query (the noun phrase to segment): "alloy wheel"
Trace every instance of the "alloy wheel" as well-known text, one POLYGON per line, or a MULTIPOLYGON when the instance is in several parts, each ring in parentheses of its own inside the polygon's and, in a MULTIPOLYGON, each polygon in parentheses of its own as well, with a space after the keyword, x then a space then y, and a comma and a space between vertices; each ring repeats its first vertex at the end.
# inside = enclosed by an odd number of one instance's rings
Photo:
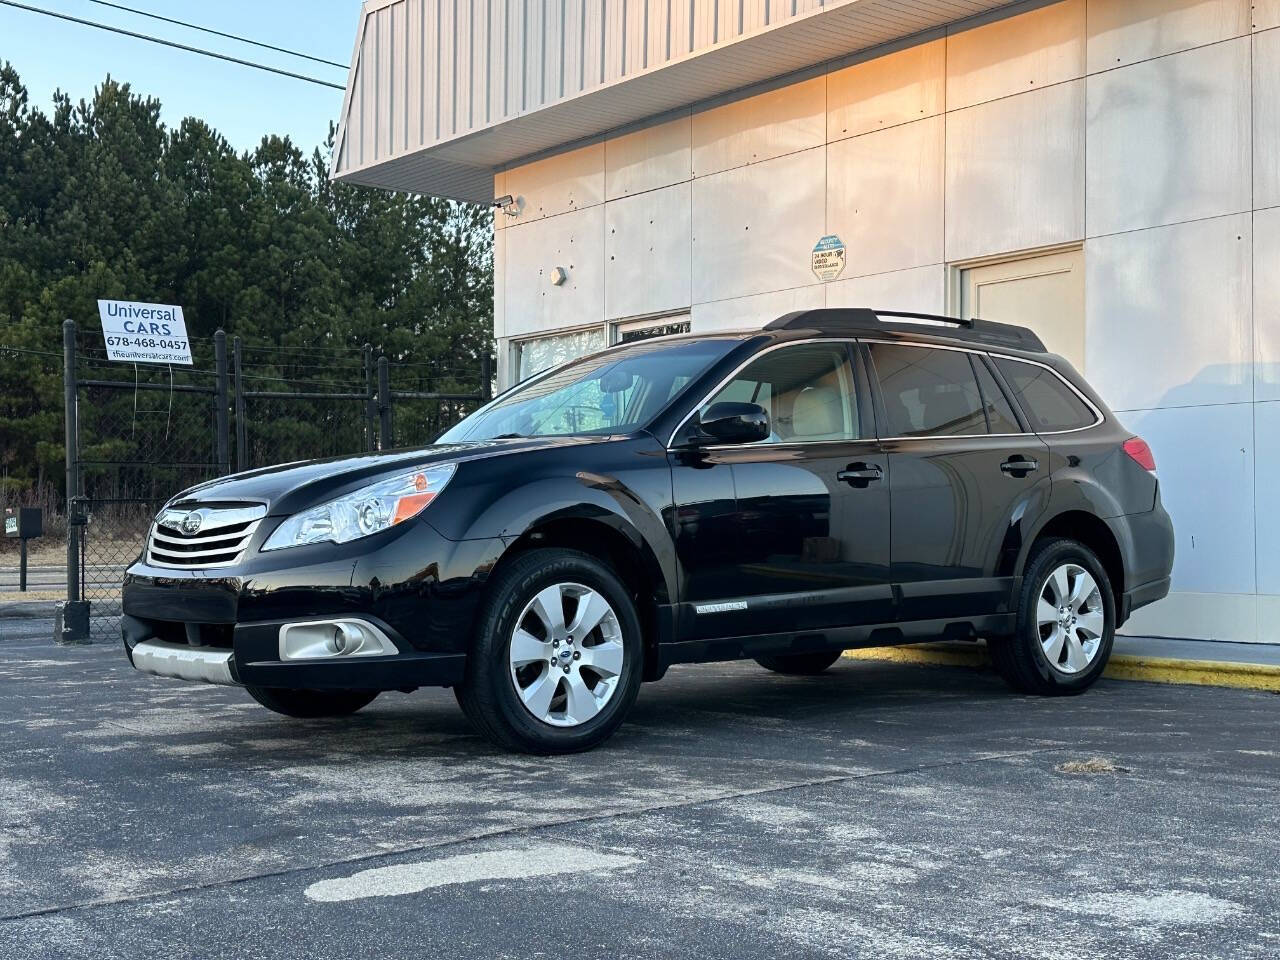
POLYGON ((1077 674, 1085 670, 1093 663, 1100 649, 1105 626, 1105 616, 1101 595, 1094 577, 1081 565, 1065 562, 1050 573, 1039 594, 1037 606, 1037 623, 1042 650, 1049 664, 1062 674, 1077 674))
POLYGON ((614 696, 623 670, 625 655, 620 622, 613 608, 600 592, 578 583, 558 583, 540 590, 526 606, 517 621, 509 645, 510 674, 518 696, 527 711, 538 720, 557 727, 575 727, 595 717, 614 696))

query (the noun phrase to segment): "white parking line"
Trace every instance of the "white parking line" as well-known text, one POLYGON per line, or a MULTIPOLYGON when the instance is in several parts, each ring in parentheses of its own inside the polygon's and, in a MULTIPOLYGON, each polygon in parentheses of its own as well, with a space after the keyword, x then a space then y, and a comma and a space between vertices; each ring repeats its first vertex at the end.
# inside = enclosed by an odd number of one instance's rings
POLYGON ((340 902, 379 896, 401 896, 439 887, 481 881, 530 878, 564 874, 616 869, 640 862, 634 857, 599 853, 587 848, 547 844, 528 847, 455 856, 439 859, 364 870, 347 877, 324 880, 312 884, 304 891, 307 897, 318 902, 340 902))

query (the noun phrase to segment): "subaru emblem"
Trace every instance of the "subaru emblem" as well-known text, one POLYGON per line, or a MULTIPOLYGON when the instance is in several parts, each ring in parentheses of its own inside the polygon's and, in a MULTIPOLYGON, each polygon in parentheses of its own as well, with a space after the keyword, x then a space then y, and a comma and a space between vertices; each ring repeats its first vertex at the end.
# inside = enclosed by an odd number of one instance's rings
POLYGON ((203 522, 203 516, 198 512, 193 511, 187 514, 181 521, 181 531, 188 534, 194 534, 199 531, 203 522))

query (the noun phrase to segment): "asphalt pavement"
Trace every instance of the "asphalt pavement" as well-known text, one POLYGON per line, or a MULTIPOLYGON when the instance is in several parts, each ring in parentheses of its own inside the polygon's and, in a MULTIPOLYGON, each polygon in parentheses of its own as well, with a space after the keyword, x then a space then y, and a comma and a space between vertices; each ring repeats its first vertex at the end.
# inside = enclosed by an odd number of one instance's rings
POLYGON ((56 648, 40 636, 0 643, 0 803, 0 957, 433 957, 1274 957, 1280 954, 1280 699, 1270 693, 1104 680, 1083 698, 1017 697, 980 670, 845 660, 819 678, 779 678, 751 664, 682 667, 643 689, 631 720, 604 748, 576 757, 541 759, 499 753, 472 734, 448 690, 387 695, 347 720, 293 721, 266 712, 240 691, 135 675, 114 645, 56 648))

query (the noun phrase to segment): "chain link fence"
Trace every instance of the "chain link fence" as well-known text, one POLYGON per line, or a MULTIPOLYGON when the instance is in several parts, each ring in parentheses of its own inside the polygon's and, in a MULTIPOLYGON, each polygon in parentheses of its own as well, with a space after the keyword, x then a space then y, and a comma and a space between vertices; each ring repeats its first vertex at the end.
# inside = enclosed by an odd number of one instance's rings
POLYGON ((68 545, 67 609, 62 627, 63 639, 118 639, 123 571, 141 555, 152 519, 165 502, 183 488, 241 469, 429 443, 488 398, 491 377, 489 360, 470 371, 376 359, 370 346, 357 350, 291 349, 227 341, 220 331, 211 341, 191 341, 193 364, 188 367, 109 362, 100 331, 79 329, 69 320, 64 329, 64 370, 67 430, 68 545))

